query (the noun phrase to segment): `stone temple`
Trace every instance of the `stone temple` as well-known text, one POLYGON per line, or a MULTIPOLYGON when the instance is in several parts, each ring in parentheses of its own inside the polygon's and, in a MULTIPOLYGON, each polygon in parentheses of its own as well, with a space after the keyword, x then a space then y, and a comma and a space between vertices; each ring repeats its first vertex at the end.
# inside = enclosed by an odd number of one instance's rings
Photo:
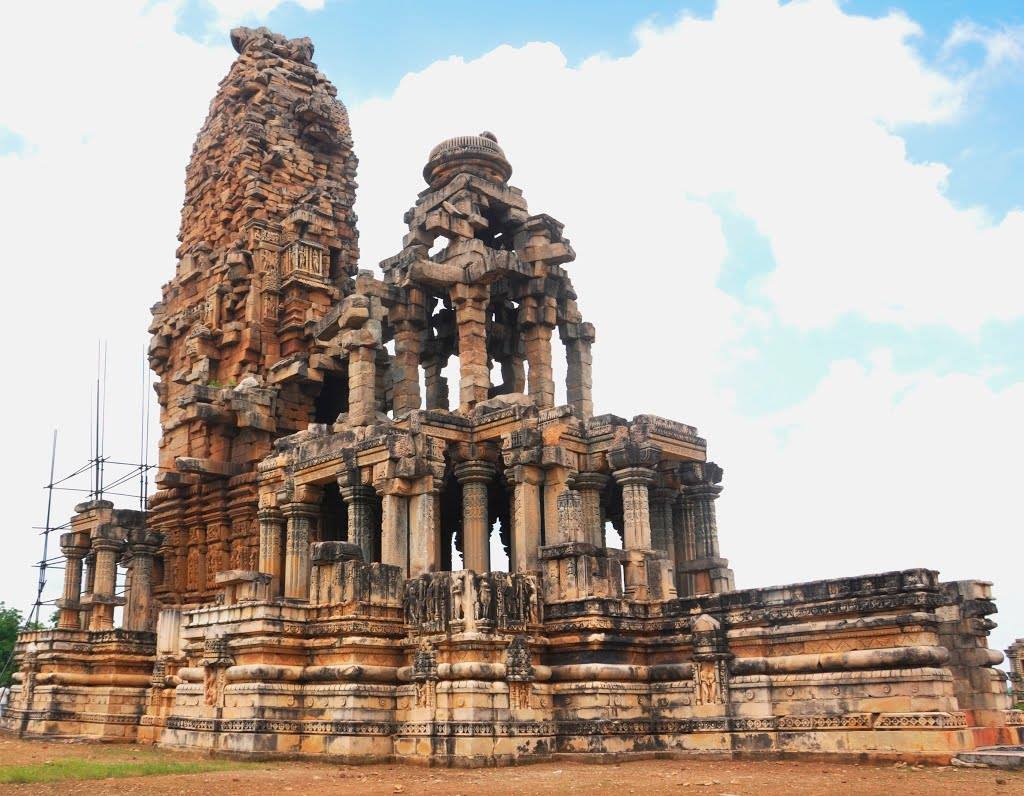
POLYGON ((176 270, 153 309, 149 355, 161 410, 160 475, 145 514, 96 499, 79 505, 61 545, 67 563, 57 628, 20 635, 16 684, 1 726, 24 736, 120 740, 261 756, 327 755, 348 761, 395 760, 444 765, 493 765, 569 756, 584 758, 701 752, 819 752, 947 760, 959 750, 1020 741, 1023 712, 1011 710, 999 653, 986 646, 994 605, 986 581, 943 582, 926 568, 736 591, 714 519, 723 474, 693 426, 653 416, 594 415, 590 386, 594 327, 584 319, 570 277, 574 253, 559 220, 530 211, 496 136, 486 132, 443 140, 427 155, 423 188, 404 217, 409 231, 379 271, 359 270, 355 200, 357 165, 346 110, 314 63, 312 42, 240 27, 231 34, 238 57, 218 89, 188 165, 176 270), (566 405, 557 405, 552 362, 556 331, 566 359, 566 405), (491 569, 492 532, 508 552, 508 573, 491 569), (449 394, 447 365, 458 371, 458 395, 449 394), (116 589, 118 566, 126 573, 123 595, 116 589))

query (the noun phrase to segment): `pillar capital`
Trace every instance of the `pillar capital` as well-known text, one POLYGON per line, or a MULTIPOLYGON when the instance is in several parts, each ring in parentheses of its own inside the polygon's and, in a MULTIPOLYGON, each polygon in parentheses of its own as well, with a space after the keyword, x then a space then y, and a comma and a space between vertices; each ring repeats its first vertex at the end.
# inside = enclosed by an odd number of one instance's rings
POLYGON ((319 506, 314 503, 295 501, 284 504, 281 508, 281 512, 286 519, 302 517, 310 518, 317 515, 319 511, 319 506))
POLYGON ((348 484, 341 484, 339 478, 339 491, 343 500, 347 503, 351 502, 370 501, 375 497, 376 493, 373 487, 367 485, 359 484, 354 485, 348 484))
POLYGON ((271 522, 284 523, 284 515, 281 509, 277 507, 266 507, 258 509, 257 513, 257 517, 260 522, 271 522))
POLYGON ((657 475, 656 471, 650 468, 634 466, 630 466, 615 470, 613 474, 617 482, 622 486, 637 485, 648 486, 654 483, 657 475))
POLYGON ((62 551, 67 558, 73 558, 80 559, 89 554, 90 548, 90 541, 88 533, 71 531, 60 535, 60 546, 62 551))
POLYGON ((482 460, 471 460, 458 463, 454 468, 454 473, 457 480, 461 483, 485 483, 491 481, 496 475, 496 466, 490 462, 482 460))
POLYGON ((604 473, 589 471, 584 471, 573 474, 572 481, 573 488, 579 491, 603 491, 610 480, 610 476, 604 473))

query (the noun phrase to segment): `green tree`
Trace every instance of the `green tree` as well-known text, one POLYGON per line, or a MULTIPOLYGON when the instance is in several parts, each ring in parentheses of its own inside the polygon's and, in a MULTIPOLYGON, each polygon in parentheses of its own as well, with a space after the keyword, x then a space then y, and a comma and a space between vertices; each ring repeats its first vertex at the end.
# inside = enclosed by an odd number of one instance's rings
POLYGON ((0 673, 0 687, 10 686, 13 669, 13 662, 8 665, 11 654, 14 647, 17 635, 22 623, 22 612, 14 608, 8 608, 4 603, 0 601, 0 667, 4 667, 0 673))

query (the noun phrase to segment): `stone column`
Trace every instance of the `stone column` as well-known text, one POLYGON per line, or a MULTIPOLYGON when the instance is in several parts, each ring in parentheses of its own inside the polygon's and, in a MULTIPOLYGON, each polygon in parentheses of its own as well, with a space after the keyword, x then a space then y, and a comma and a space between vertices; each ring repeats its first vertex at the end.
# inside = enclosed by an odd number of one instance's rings
POLYGON ((490 525, 488 517, 488 483, 495 477, 495 467, 490 462, 479 460, 472 460, 456 464, 454 474, 462 486, 464 567, 479 573, 490 572, 490 551, 489 547, 490 525))
POLYGON ((524 330, 525 355, 528 363, 528 392, 539 408, 549 408, 554 406, 554 398, 555 392, 552 367, 551 340, 556 318, 556 299, 542 295, 534 295, 524 299, 520 312, 521 324, 524 330))
POLYGON ((582 499, 579 493, 571 489, 567 489, 558 497, 557 508, 559 517, 558 524, 560 541, 570 543, 584 541, 584 531, 582 499))
POLYGON ((565 342, 567 359, 567 400, 575 415, 583 419, 588 419, 593 416, 592 381, 592 345, 595 339, 594 325, 588 323, 575 324, 574 333, 567 333, 565 342))
POLYGON ((348 352, 348 381, 349 391, 346 424, 350 426, 363 426, 375 423, 377 416, 376 402, 377 386, 376 359, 381 340, 380 323, 372 319, 365 321, 363 328, 346 330, 342 335, 342 347, 348 352))
POLYGON ((161 541, 160 535, 147 529, 133 529, 129 534, 128 543, 131 556, 130 573, 129 602, 125 609, 124 620, 124 629, 136 631, 147 631, 152 629, 153 621, 153 561, 161 541))
MULTIPOLYGON (((391 364, 393 384, 393 409, 395 417, 421 407, 419 379, 419 367, 422 350, 423 325, 411 319, 401 319, 397 316, 391 319, 394 326, 395 354, 391 364)), ((410 315, 415 313, 416 307, 395 307, 393 311, 404 310, 410 315)))
POLYGON ((409 515, 410 519, 409 538, 409 577, 417 577, 422 574, 440 570, 441 542, 440 501, 440 487, 431 479, 426 479, 432 482, 423 491, 409 497, 409 515))
POLYGON ((371 563, 374 559, 375 505, 375 493, 371 487, 362 485, 341 485, 339 480, 339 490, 347 508, 348 541, 359 546, 363 553, 364 562, 371 563))
POLYGON ((543 497, 544 519, 544 546, 554 545, 567 540, 561 538, 559 532, 558 498, 569 488, 569 482, 572 477, 572 472, 567 466, 557 464, 548 466, 545 470, 545 479, 543 497))
POLYGON ((386 482, 379 490, 382 500, 381 563, 400 567, 405 576, 409 577, 409 499, 401 490, 400 486, 393 482, 386 482))
POLYGON ((319 508, 317 504, 309 502, 293 502, 283 506, 283 512, 287 522, 284 573, 284 598, 295 600, 308 600, 311 562, 310 557, 310 537, 313 518, 317 516, 319 508))
POLYGON ((117 561, 123 546, 115 526, 101 525, 93 532, 92 547, 96 554, 95 573, 95 581, 92 594, 92 608, 89 629, 95 631, 113 629, 113 608, 122 601, 115 596, 117 561))
POLYGON ((505 470, 511 494, 510 516, 512 525, 510 559, 510 567, 512 572, 526 572, 540 570, 539 550, 541 545, 541 526, 542 522, 541 499, 541 489, 544 482, 544 471, 539 467, 527 465, 516 465, 505 470))
POLYGON ((733 574, 726 560, 720 557, 716 515, 714 502, 721 492, 722 469, 713 462, 687 462, 680 471, 684 485, 684 496, 683 505, 688 543, 693 549, 693 556, 678 563, 677 570, 682 574, 688 588, 687 595, 723 592, 733 590, 733 574))
POLYGON ((646 599, 648 595, 647 561, 646 557, 651 549, 651 533, 648 490, 656 475, 655 471, 644 467, 628 467, 614 472, 615 479, 622 487, 624 549, 626 553, 624 568, 625 589, 627 596, 633 599, 646 599))
POLYGON ((624 526, 624 549, 651 550, 652 546, 648 488, 655 478, 655 471, 641 467, 628 467, 614 472, 615 479, 622 488, 622 495, 624 526))
POLYGON ((78 629, 80 625, 82 578, 83 559, 89 552, 89 539, 87 533, 71 531, 60 536, 60 545, 65 557, 65 567, 62 597, 57 603, 59 610, 58 627, 64 629, 78 629))
POLYGON ((677 491, 669 487, 657 487, 650 491, 650 509, 652 540, 652 547, 666 556, 670 561, 674 562, 675 556, 674 508, 677 491))
POLYGON ((488 285, 459 283, 452 287, 451 296, 456 312, 460 367, 460 409, 465 411, 482 402, 487 400, 490 386, 490 377, 486 347, 486 311, 490 293, 488 285))
MULTIPOLYGON (((96 557, 96 552, 91 550, 84 559, 84 565, 85 569, 83 591, 83 597, 91 597, 95 585, 96 557)), ((91 613, 91 604, 87 605, 83 599, 79 619, 79 625, 81 629, 88 629, 90 625, 91 613)))
POLYGON ((584 535, 584 541, 597 547, 605 547, 604 522, 602 510, 602 495, 609 479, 606 474, 595 472, 579 472, 573 479, 573 488, 581 494, 584 535))
POLYGON ((426 409, 431 410, 442 409, 449 410, 449 398, 447 378, 441 375, 445 362, 438 356, 424 362, 424 380, 426 404, 426 409))
POLYGON ((259 550, 258 567, 259 571, 271 576, 270 592, 273 597, 277 597, 283 594, 282 549, 282 538, 285 521, 282 513, 278 508, 269 507, 258 510, 259 530, 259 550))

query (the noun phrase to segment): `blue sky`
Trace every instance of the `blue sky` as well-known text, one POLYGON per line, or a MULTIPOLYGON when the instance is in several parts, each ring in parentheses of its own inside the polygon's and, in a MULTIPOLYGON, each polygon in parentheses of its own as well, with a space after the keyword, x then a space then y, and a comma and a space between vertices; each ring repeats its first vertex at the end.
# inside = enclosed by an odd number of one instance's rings
MULTIPOLYGON (((184 168, 210 99, 234 57, 226 33, 233 24, 259 24, 316 42, 316 61, 350 111, 359 166, 357 206, 363 269, 400 249, 403 213, 420 189, 423 158, 432 145, 448 135, 494 129, 533 210, 562 220, 579 258, 570 268, 584 314, 599 329, 593 364, 597 410, 628 416, 647 411, 697 425, 727 476, 719 513, 723 552, 732 560, 740 587, 925 565, 949 577, 994 579, 1003 617, 995 642, 1001 646, 1024 629, 1024 594, 1019 586, 1024 431, 1024 4, 1009 1, 733 0, 698 2, 391 2, 387 0, 144 0, 91 4, 40 1, 0 6, 0 27, 48 33, 45 49, 33 35, 16 36, 0 54, 5 75, 31 70, 32 80, 10 81, 0 96, 0 213, 5 222, 10 295, 39 299, 12 301, 0 331, 12 344, 6 366, 25 389, 2 391, 2 415, 19 418, 8 444, 23 453, 13 493, 40 496, 12 507, 12 528, 39 524, 51 432, 60 426, 58 470, 72 468, 89 447, 85 418, 97 338, 111 341, 111 417, 136 417, 138 361, 152 304, 173 268, 184 168)), ((0 566, 12 603, 26 602, 36 539, 23 535, 0 566)), ((136 451, 138 423, 113 424, 108 449, 136 451)))
MULTIPOLYGON (((318 43, 317 62, 340 88, 348 104, 391 94, 403 76, 454 55, 471 60, 503 44, 519 46, 535 41, 554 41, 572 66, 598 53, 622 58, 637 49, 635 29, 644 24, 668 25, 683 15, 707 17, 714 12, 715 2, 567 0, 555 3, 534 0, 485 8, 469 0, 433 3, 345 0, 314 11, 286 2, 268 15, 263 24, 292 36, 311 35, 318 43)), ((772 411, 796 400, 810 388, 839 356, 863 359, 882 344, 890 347, 899 368, 981 372, 996 385, 1024 377, 1024 358, 1013 355, 1024 340, 1024 321, 985 324, 969 339, 936 325, 910 330, 890 324, 875 324, 847 315, 830 328, 807 331, 781 326, 756 331, 759 355, 732 375, 732 385, 748 411, 772 411)), ((908 124, 897 128, 911 161, 939 161, 951 167, 946 194, 957 206, 982 208, 995 219, 1024 204, 1024 139, 1021 135, 1021 109, 1024 105, 1024 70, 1017 64, 995 70, 971 96, 966 110, 941 125, 908 124)), ((1008 1, 959 2, 932 0, 901 3, 849 0, 841 4, 846 13, 877 18, 894 11, 906 14, 922 28, 912 42, 922 58, 949 75, 962 75, 982 67, 987 51, 977 42, 948 53, 943 48, 956 24, 968 22, 993 31, 1024 25, 1024 5, 1008 1)), ((775 267, 771 245, 725 196, 714 202, 727 232, 729 253, 719 281, 722 289, 742 300, 759 301, 751 282, 775 267)), ((221 34, 210 26, 217 12, 202 0, 189 0, 179 29, 203 42, 221 34)))

